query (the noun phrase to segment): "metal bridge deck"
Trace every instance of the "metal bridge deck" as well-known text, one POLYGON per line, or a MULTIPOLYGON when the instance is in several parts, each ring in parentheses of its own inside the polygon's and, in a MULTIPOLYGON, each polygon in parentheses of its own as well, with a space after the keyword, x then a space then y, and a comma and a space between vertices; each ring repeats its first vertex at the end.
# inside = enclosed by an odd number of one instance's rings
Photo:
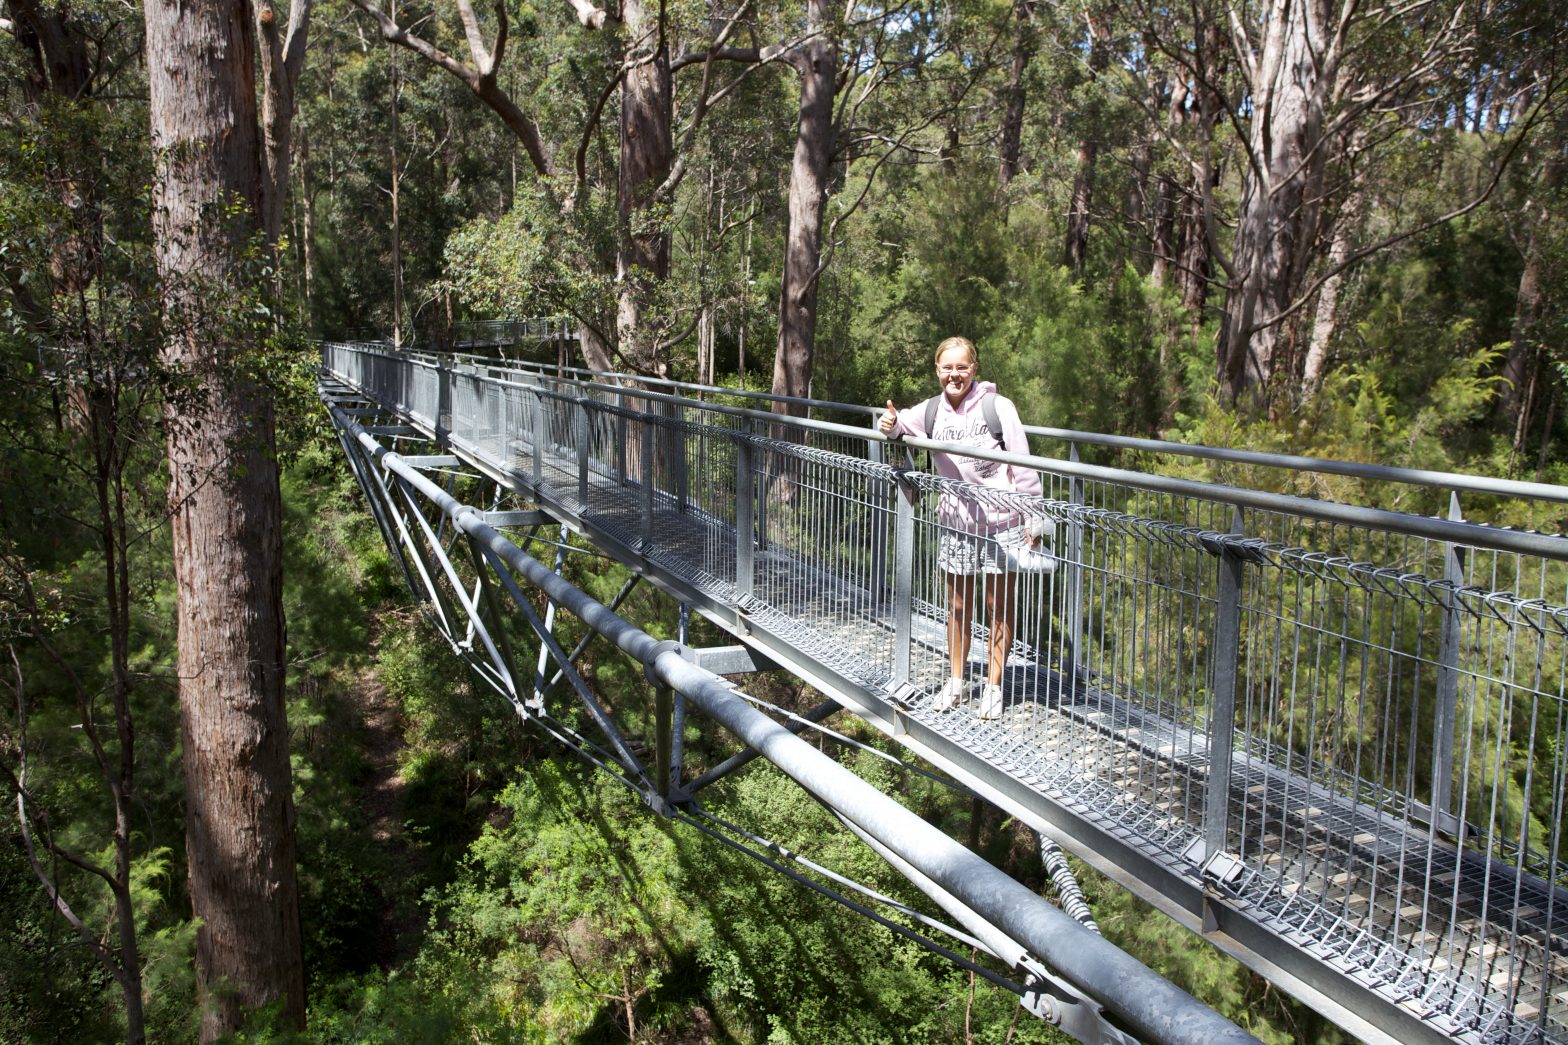
MULTIPOLYGON (((706 571, 706 552, 718 531, 733 534, 727 523, 667 503, 654 511, 652 542, 642 541, 639 487, 591 471, 588 502, 575 520, 589 540, 606 535, 719 602, 746 611, 747 623, 878 697, 974 758, 1010 776, 1045 802, 1066 808, 1106 835, 1127 835, 1163 854, 1187 849, 1193 832, 1168 812, 1208 785, 1209 763, 1205 736, 1040 664, 1032 649, 1018 648, 1009 662, 1004 715, 988 722, 977 717, 973 701, 947 713, 932 710, 931 698, 945 679, 945 615, 927 603, 915 622, 915 639, 927 654, 910 685, 896 688, 882 664, 893 637, 876 593, 829 575, 783 552, 758 557, 756 586, 794 596, 767 604, 741 599, 733 586, 706 571)), ((1283 777, 1239 755, 1229 783, 1236 802, 1246 809, 1243 832, 1228 837, 1230 851, 1263 850, 1280 880, 1249 874, 1225 890, 1271 929, 1416 1013, 1448 1010, 1481 1019, 1485 1000, 1479 992, 1444 983, 1434 997, 1427 982, 1430 972, 1449 973, 1444 979, 1508 982, 1516 998, 1515 1016, 1534 1021, 1544 980, 1538 972, 1518 973, 1514 965, 1547 967, 1546 981, 1568 978, 1568 904, 1539 883, 1461 853, 1453 843, 1424 831, 1415 849, 1389 834, 1412 828, 1335 802, 1307 781, 1283 777), (1490 935, 1474 917, 1490 894, 1515 894, 1521 924, 1512 939, 1490 935), (1396 879, 1411 899, 1405 909, 1428 914, 1424 925, 1405 924, 1401 909, 1374 903, 1376 879, 1396 879), (1443 939, 1462 941, 1464 960, 1456 966, 1433 952, 1443 939), (1367 915, 1389 938, 1353 928, 1344 915, 1367 915), (1423 895, 1433 884, 1449 891, 1435 909, 1423 895)), ((547 457, 547 484, 576 486, 575 460, 547 457)), ((987 629, 977 622, 972 662, 978 663, 987 629)), ((514 475, 524 477, 530 457, 525 449, 516 460, 514 475)), ((1173 873, 1190 874, 1193 864, 1168 862, 1173 873)))
MULTIPOLYGON (((1387 1040, 1568 1041, 1568 892, 1523 869, 1529 853, 1510 864, 1495 842, 1465 845, 1409 815, 1416 802, 1337 765, 1325 768, 1299 752, 1279 750, 1277 735, 1239 722, 1234 739, 1216 754, 1210 721, 1180 700, 1138 690, 1134 672, 1110 670, 1059 651, 1066 623, 1048 613, 1033 642, 1015 642, 1006 680, 1008 698, 1001 718, 981 721, 971 703, 949 712, 934 712, 929 701, 945 675, 945 609, 931 591, 912 593, 903 675, 884 571, 853 566, 841 572, 799 549, 821 535, 768 540, 775 519, 756 523, 747 584, 739 580, 733 460, 707 443, 681 456, 732 478, 710 497, 687 497, 655 479, 650 491, 627 468, 626 410, 616 405, 594 428, 592 453, 537 420, 515 432, 498 413, 466 433, 437 410, 422 424, 461 457, 558 516, 598 547, 677 592, 724 626, 1033 826, 1062 838, 1078 854, 1360 1034, 1387 1040), (1223 783, 1224 830, 1194 824, 1192 810, 1214 805, 1214 784, 1223 783), (552 431, 538 457, 531 434, 552 431)), ((689 422, 675 423, 719 446, 726 434, 689 422)), ((977 625, 972 661, 983 655, 985 627, 977 625)), ((421 425, 419 411, 399 402, 401 415, 421 425)), ((1448 825, 1474 833, 1460 816, 1448 825)), ((860 508, 891 514, 889 503, 860 508)))

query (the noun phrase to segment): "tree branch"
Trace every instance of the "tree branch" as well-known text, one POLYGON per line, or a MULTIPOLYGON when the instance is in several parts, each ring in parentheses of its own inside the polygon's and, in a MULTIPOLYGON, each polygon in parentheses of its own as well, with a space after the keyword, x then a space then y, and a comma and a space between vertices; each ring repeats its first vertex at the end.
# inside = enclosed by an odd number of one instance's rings
MULTIPOLYGON (((523 145, 537 173, 547 178, 553 171, 536 124, 496 82, 495 65, 504 47, 507 22, 502 12, 494 59, 485 49, 477 34, 477 22, 474 34, 468 37, 471 50, 479 43, 475 58, 478 67, 469 67, 419 36, 398 25, 391 17, 368 0, 352 0, 353 5, 375 22, 383 39, 412 51, 456 77, 495 112, 523 145)), ((465 29, 474 16, 469 0, 460 0, 460 7, 465 13, 465 29)))
POLYGON ((573 9, 576 13, 578 21, 584 26, 593 29, 602 29, 607 21, 616 21, 617 19, 605 10, 595 6, 587 0, 568 0, 573 9))

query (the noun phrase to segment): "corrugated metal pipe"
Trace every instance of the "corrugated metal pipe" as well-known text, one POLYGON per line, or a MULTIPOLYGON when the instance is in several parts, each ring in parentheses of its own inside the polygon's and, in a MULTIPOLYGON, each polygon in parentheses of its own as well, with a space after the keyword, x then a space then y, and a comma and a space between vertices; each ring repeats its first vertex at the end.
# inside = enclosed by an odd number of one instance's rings
POLYGON ((1051 880, 1056 892, 1061 909, 1091 931, 1098 934, 1100 930, 1094 918, 1092 910, 1084 897, 1074 874, 1061 847, 1046 835, 1037 833, 1040 854, 1044 868, 1051 880))

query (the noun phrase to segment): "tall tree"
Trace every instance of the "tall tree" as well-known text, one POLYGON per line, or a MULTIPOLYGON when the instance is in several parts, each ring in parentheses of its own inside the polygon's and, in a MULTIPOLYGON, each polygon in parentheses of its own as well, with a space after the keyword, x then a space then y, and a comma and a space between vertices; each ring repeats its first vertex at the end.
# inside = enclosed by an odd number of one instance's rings
POLYGON ((621 0, 626 37, 621 73, 621 103, 617 195, 617 336, 620 352, 632 369, 660 377, 669 377, 669 351, 664 343, 670 316, 649 314, 670 272, 670 237, 668 223, 656 210, 657 205, 668 200, 673 145, 671 124, 673 111, 670 50, 662 1, 651 13, 640 0, 621 0))
POLYGON ((788 196, 788 219, 779 304, 779 329, 772 389, 775 394, 799 397, 809 396, 812 375, 822 254, 821 239, 823 212, 829 190, 828 177, 834 154, 834 99, 839 73, 839 59, 831 12, 826 0, 807 0, 807 26, 804 40, 789 51, 788 61, 800 77, 800 99, 796 141, 790 169, 788 196))
POLYGON ((1083 274, 1087 252, 1097 164, 1101 146, 1100 137, 1103 133, 1098 82, 1107 68, 1111 51, 1105 27, 1092 11, 1085 11, 1083 22, 1088 47, 1087 69, 1090 102, 1084 115, 1085 132, 1080 140, 1069 207, 1065 251, 1066 264, 1078 277, 1083 274))
POLYGON ((1005 103, 1000 135, 997 183, 1005 201, 1005 192, 1019 169, 1022 151, 1022 140, 1026 102, 1026 72, 1038 45, 1038 35, 1034 23, 1034 0, 1013 0, 1012 9, 1014 37, 1009 76, 1003 96, 1005 103))
POLYGON ((177 597, 179 683, 190 897, 194 914, 203 921, 197 939, 197 981, 203 997, 202 1038, 213 1041, 239 1027, 245 1011, 279 1000, 288 1025, 304 1026, 304 984, 295 864, 294 816, 285 710, 280 498, 272 403, 251 359, 260 330, 246 301, 258 275, 246 267, 264 233, 262 217, 262 147, 258 128, 254 25, 245 0, 144 0, 150 119, 155 156, 154 235, 165 310, 164 364, 184 385, 164 406, 177 597))
MULTIPOLYGON (((1334 196, 1354 191, 1356 177, 1366 175, 1368 154, 1352 173, 1345 163, 1351 143, 1369 140, 1368 124, 1381 121, 1415 122, 1445 112, 1470 90, 1458 73, 1476 41, 1477 27, 1465 3, 1365 4, 1357 0, 1266 0, 1230 16, 1230 30, 1242 91, 1231 107, 1244 161, 1234 240, 1226 259, 1227 293, 1217 349, 1218 376, 1224 396, 1233 401, 1266 397, 1278 373, 1300 369, 1288 343, 1295 329, 1287 326, 1304 306, 1314 286, 1312 259, 1319 243, 1333 240, 1336 212, 1351 216, 1356 208, 1336 208, 1334 196)), ((1341 269, 1356 253, 1346 249, 1341 269)))
POLYGON ((85 651, 63 643, 50 582, 41 596, 33 574, 40 566, 9 544, 33 525, 19 519, 36 493, 12 488, 13 512, 0 512, 0 599, 24 640, 11 645, 12 725, 0 728, 0 772, 14 795, 20 838, 47 899, 121 990, 128 1041, 145 1040, 142 963, 132 891, 137 793, 131 559, 135 530, 131 474, 146 461, 146 403, 158 380, 147 353, 150 283, 123 263, 124 251, 105 244, 135 237, 140 204, 139 135, 124 135, 128 115, 115 105, 110 87, 140 44, 132 27, 104 26, 72 5, 10 0, 0 26, 21 51, 23 105, 0 124, 0 191, 11 213, 0 225, 0 309, 36 348, 38 365, 6 366, 17 397, 6 406, 5 454, 63 477, 49 488, 67 501, 49 511, 88 541, 79 573, 101 575, 81 614, 92 617, 94 642, 85 651), (76 710, 75 729, 109 802, 107 861, 95 854, 102 841, 50 803, 47 760, 35 756, 30 720, 46 687, 27 675, 18 645, 31 646, 69 692, 76 710), (111 915, 93 925, 95 903, 75 886, 78 874, 109 893, 111 915), (78 509, 73 498, 84 495, 91 508, 78 509))
POLYGON ((256 0, 254 11, 259 53, 263 173, 261 199, 262 227, 269 245, 275 245, 281 233, 289 179, 292 127, 296 108, 295 91, 303 69, 312 0, 295 0, 290 4, 287 25, 280 31, 277 10, 272 0, 256 0))
MULTIPOLYGON (((1562 311, 1549 300, 1552 269, 1561 269, 1560 245, 1561 199, 1565 172, 1568 168, 1568 108, 1559 109, 1550 133, 1541 135, 1539 157, 1523 209, 1521 253, 1523 258, 1510 339, 1502 371, 1503 383, 1497 407, 1498 426, 1511 437, 1513 454, 1516 458, 1522 450, 1541 382, 1544 339, 1539 328, 1548 311, 1562 311)), ((1549 373, 1544 383, 1553 383, 1549 373)))

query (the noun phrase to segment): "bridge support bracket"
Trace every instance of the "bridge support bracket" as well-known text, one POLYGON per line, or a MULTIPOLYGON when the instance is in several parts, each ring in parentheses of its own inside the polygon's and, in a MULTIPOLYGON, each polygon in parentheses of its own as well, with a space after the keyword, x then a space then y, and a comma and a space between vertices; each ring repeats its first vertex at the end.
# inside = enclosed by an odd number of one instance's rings
POLYGON ((560 522, 547 512, 537 509, 528 509, 524 510, 492 511, 482 513, 481 517, 486 524, 498 529, 505 528, 516 528, 551 525, 560 522))
POLYGON ((764 655, 743 644, 730 645, 697 649, 684 647, 679 650, 683 659, 717 675, 747 674, 752 672, 777 670, 779 665, 764 655))

